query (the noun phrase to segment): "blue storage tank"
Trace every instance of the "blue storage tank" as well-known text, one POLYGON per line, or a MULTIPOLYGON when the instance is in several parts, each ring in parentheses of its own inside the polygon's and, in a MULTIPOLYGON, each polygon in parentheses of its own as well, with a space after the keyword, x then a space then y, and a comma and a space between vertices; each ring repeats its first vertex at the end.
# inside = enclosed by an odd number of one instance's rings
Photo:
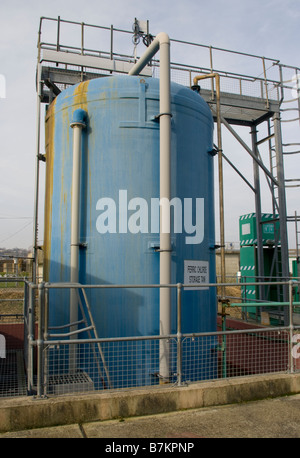
MULTIPOLYGON (((46 176, 44 262, 44 281, 49 282, 68 282, 70 278, 70 252, 73 131, 71 127, 74 111, 80 108, 85 110, 87 127, 82 132, 80 209, 79 283, 90 285, 130 285, 159 284, 159 238, 158 219, 159 177, 159 79, 134 76, 111 76, 92 80, 70 87, 57 96, 46 112, 46 176)), ((211 154, 213 147, 213 120, 210 109, 197 92, 171 82, 172 137, 171 142, 171 178, 172 216, 171 236, 172 248, 171 261, 172 283, 216 282, 215 262, 213 158, 211 154)), ((99 338, 159 335, 159 289, 122 289, 88 289, 87 294, 99 338)), ((125 346, 119 347, 113 359, 108 355, 106 361, 113 387, 128 386, 132 381, 136 385, 146 385, 158 381, 159 365, 158 357, 152 356, 151 343, 144 343, 125 351, 125 346), (128 359, 131 382, 119 380, 118 368, 124 359, 128 359)), ((184 290, 182 294, 182 333, 216 331, 217 306, 215 288, 184 290)), ((211 338, 204 352, 196 363, 191 359, 183 365, 184 379, 195 380, 216 375, 216 361, 212 362, 216 342, 211 338)), ((69 322, 69 292, 60 289, 49 292, 49 326, 59 326, 69 322)), ((171 317, 172 333, 176 333, 176 291, 172 290, 171 317)), ((177 370, 172 361, 171 373, 177 370)), ((78 363, 82 370, 90 369, 78 363)))

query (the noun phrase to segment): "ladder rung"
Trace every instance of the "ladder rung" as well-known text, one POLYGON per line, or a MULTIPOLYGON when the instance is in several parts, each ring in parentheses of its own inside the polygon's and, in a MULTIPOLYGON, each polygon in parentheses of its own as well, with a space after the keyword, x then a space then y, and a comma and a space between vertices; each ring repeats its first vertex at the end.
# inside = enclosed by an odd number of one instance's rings
POLYGON ((299 121, 300 119, 300 118, 293 118, 295 119, 281 120, 281 122, 290 122, 299 121))
POLYGON ((285 143, 281 145, 283 146, 300 146, 300 143, 287 143, 285 144, 285 143))
POLYGON ((285 152, 283 152, 284 155, 288 155, 299 154, 300 153, 300 149, 299 151, 285 152))
POLYGON ((298 111, 298 108, 288 108, 284 109, 281 109, 281 112, 292 111, 298 111))
POLYGON ((296 99, 284 100, 283 99, 282 103, 290 103, 298 100, 298 98, 294 98, 296 99))

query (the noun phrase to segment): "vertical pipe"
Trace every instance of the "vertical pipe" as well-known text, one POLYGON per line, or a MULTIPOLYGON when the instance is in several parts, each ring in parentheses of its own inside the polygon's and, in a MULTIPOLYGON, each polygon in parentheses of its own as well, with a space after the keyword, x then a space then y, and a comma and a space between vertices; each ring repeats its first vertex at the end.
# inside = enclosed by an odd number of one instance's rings
MULTIPOLYGON (((171 114, 170 81, 170 41, 168 35, 164 33, 159 33, 136 64, 130 70, 129 75, 135 75, 140 72, 156 53, 160 49, 160 111, 159 115, 160 123, 160 285, 169 285, 171 282, 171 245, 170 228, 164 232, 163 227, 163 215, 167 216, 167 212, 169 212, 171 168, 170 164, 171 148, 171 114)), ((166 335, 170 334, 171 328, 171 292, 169 287, 160 287, 160 335, 166 335)), ((163 383, 168 382, 170 374, 170 347, 169 342, 165 340, 160 340, 160 367, 159 372, 163 383)))
MULTIPOLYGON (((226 331, 226 306, 227 304, 225 296, 226 269, 225 264, 225 234, 224 211, 223 170, 223 153, 222 142, 221 119, 220 92, 220 77, 218 73, 212 73, 210 74, 194 76, 194 85, 196 85, 199 80, 207 78, 216 79, 216 102, 217 124, 218 157, 219 194, 219 209, 220 227, 221 271, 221 300, 220 298, 221 306, 222 331, 226 331)), ((227 375, 226 346, 226 336, 224 333, 222 340, 222 375, 225 379, 227 375)))
POLYGON ((223 180, 223 156, 222 141, 221 122, 220 99, 220 77, 218 73, 210 73, 212 74, 199 75, 195 76, 193 81, 194 85, 197 85, 198 81, 203 79, 210 78, 215 78, 216 82, 216 102, 217 124, 218 153, 218 162, 219 184, 219 194, 220 234, 221 256, 221 290, 222 312, 222 317, 225 313, 225 310, 223 306, 225 303, 225 289, 224 285, 226 280, 225 271, 225 235, 224 212, 224 203, 223 180))
MULTIPOLYGON (((170 47, 169 40, 164 40, 160 45, 160 148, 160 249, 160 285, 171 284, 171 240, 170 227, 164 232, 163 224, 166 213, 170 212, 171 174, 171 118, 170 114, 171 110, 170 97, 170 47)), ((171 290, 168 288, 160 288, 160 335, 166 335, 171 333, 171 290)), ((170 356, 170 347, 169 342, 165 340, 161 340, 160 357, 160 373, 162 382, 168 382, 169 378, 170 356)))
MULTIPOLYGON (((70 269, 70 283, 79 283, 79 238, 80 216, 80 188, 81 166, 82 134, 82 129, 86 127, 85 121, 86 117, 86 112, 81 109, 76 109, 73 115, 73 120, 70 126, 73 130, 73 161, 72 184, 71 220, 71 246, 70 269)), ((70 323, 78 322, 78 298, 76 288, 71 288, 70 293, 70 323)), ((70 351, 70 360, 69 364, 70 372, 74 372, 76 365, 76 349, 74 345, 70 351)), ((72 326, 70 330, 75 331, 78 326, 72 326)), ((77 339, 76 335, 72 337, 77 339)))
MULTIPOLYGON (((216 98, 217 118, 217 127, 218 149, 218 164, 219 186, 219 202, 220 210, 219 208, 220 216, 220 234, 221 256, 221 281, 224 285, 226 281, 225 272, 225 234, 224 211, 224 206, 223 173, 223 160, 222 156, 223 150, 222 144, 221 123, 220 93, 220 78, 218 74, 215 74, 217 99, 216 98)), ((225 287, 222 287, 221 291, 222 299, 222 308, 225 298, 225 287)), ((225 314, 225 310, 222 311, 222 315, 225 314)))

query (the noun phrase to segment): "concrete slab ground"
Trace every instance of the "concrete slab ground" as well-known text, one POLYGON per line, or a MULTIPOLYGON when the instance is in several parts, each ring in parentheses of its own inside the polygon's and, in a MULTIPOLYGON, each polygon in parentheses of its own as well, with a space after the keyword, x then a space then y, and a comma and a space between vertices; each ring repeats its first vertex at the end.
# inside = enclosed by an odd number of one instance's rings
MULTIPOLYGON (((216 406, 171 413, 113 420, 61 426, 4 433, 0 434, 0 438, 86 438, 121 439, 147 438, 149 444, 154 439, 168 440, 168 443, 176 443, 182 440, 192 443, 202 438, 300 438, 300 394, 296 395, 224 406, 216 406)), ((103 441, 102 446, 112 446, 111 440, 103 441)), ((116 440, 113 446, 124 443, 116 440)), ((125 443, 130 444, 130 440, 125 443)), ((141 443, 145 446, 145 442, 141 443)))
POLYGON ((13 398, 0 400, 0 438, 44 438, 103 438, 110 445, 109 438, 156 438, 175 441, 182 440, 195 440, 201 438, 233 437, 252 438, 300 438, 300 373, 250 377, 245 377, 192 384, 187 387, 169 387, 119 392, 111 392, 41 399, 25 398, 13 398))

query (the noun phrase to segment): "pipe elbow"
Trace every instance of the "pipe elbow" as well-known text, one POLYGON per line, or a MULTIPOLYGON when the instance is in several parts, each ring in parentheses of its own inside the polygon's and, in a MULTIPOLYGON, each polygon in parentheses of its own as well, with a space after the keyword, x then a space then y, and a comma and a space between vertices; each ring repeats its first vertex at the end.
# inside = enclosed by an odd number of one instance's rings
POLYGON ((71 128, 78 126, 84 128, 86 127, 86 123, 87 115, 86 111, 80 108, 78 109, 76 109, 73 114, 73 119, 70 125, 71 128))
POLYGON ((155 39, 158 41, 159 41, 160 45, 162 44, 166 44, 170 45, 170 40, 169 35, 164 32, 160 32, 156 37, 155 39))

